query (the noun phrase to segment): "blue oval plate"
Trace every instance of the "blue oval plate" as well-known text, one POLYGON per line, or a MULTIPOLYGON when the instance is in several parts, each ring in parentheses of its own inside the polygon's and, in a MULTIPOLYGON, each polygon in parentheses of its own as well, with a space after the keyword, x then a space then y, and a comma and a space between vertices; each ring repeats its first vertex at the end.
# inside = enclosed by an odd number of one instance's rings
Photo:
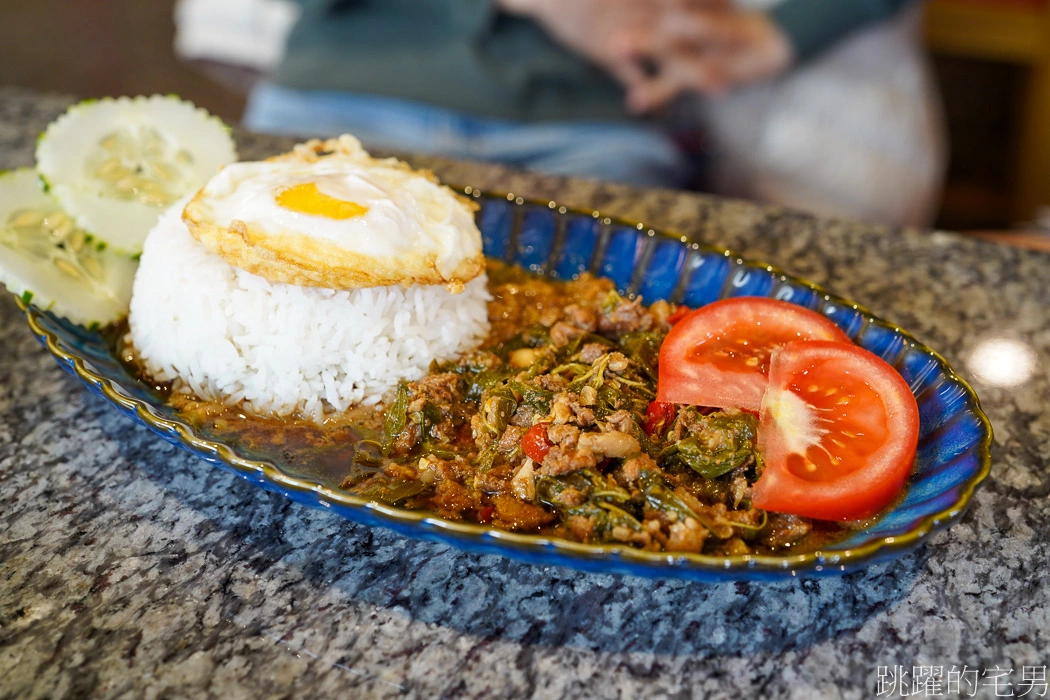
POLYGON ((500 554, 535 564, 553 564, 600 572, 704 580, 769 580, 801 575, 839 574, 898 556, 921 543, 928 534, 959 519, 978 484, 989 474, 992 429, 973 390, 955 374, 942 357, 893 324, 877 319, 863 308, 765 264, 741 259, 731 253, 649 230, 644 226, 508 195, 484 194, 465 188, 481 205, 478 217, 486 254, 556 278, 570 278, 586 270, 613 280, 623 293, 640 295, 649 302, 664 299, 697 307, 721 298, 744 295, 773 297, 814 309, 834 321, 860 345, 887 360, 908 381, 918 401, 921 424, 917 458, 903 501, 868 527, 818 552, 780 556, 708 556, 679 553, 653 553, 616 545, 589 545, 552 537, 514 533, 476 524, 445 520, 425 513, 367 501, 339 489, 339 479, 303 476, 301 465, 293 470, 281 454, 248 454, 238 447, 195 431, 147 384, 134 377, 119 360, 112 339, 23 305, 30 327, 62 366, 117 408, 172 443, 263 488, 283 494, 308 506, 329 509, 355 522, 387 527, 405 535, 451 544, 468 551, 500 554))

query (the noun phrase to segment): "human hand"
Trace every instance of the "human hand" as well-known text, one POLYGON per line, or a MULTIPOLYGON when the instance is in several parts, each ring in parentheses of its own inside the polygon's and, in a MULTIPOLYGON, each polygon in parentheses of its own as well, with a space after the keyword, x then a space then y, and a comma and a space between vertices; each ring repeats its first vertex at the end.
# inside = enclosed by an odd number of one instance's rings
POLYGON ((624 73, 629 110, 644 114, 661 107, 680 94, 692 92, 713 96, 722 94, 736 87, 773 78, 787 70, 794 60, 793 50, 786 36, 765 13, 739 11, 711 6, 708 1, 680 0, 659 17, 658 21, 623 28, 613 37, 614 62, 630 64, 645 61, 659 67, 657 71, 624 73))
MULTIPOLYGON (((644 77, 646 63, 627 51, 619 50, 615 38, 625 34, 629 28, 635 28, 641 36, 653 36, 666 6, 679 3, 684 0, 496 0, 498 6, 507 13, 528 18, 537 23, 558 42, 604 69, 626 85, 639 83, 644 77)), ((719 2, 727 0, 705 0, 719 2)))

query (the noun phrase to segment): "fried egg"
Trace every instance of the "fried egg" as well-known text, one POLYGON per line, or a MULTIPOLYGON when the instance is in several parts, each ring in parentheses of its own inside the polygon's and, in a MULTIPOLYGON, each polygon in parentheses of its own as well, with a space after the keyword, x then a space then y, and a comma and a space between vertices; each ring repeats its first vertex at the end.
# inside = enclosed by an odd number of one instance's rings
POLYGON ((352 136, 322 142, 315 140, 296 147, 292 152, 266 161, 234 163, 223 168, 186 206, 183 217, 194 237, 229 263, 274 282, 339 289, 418 284, 443 284, 456 292, 485 269, 480 233, 474 221, 475 203, 439 184, 428 172, 416 171, 396 159, 373 159, 352 136))

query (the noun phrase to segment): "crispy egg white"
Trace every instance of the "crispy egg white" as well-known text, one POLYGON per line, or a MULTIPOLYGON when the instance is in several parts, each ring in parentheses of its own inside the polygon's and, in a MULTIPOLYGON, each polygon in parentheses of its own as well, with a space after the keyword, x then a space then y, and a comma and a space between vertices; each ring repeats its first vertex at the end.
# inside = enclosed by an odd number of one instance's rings
POLYGON ((456 290, 483 270, 482 239, 473 218, 475 204, 437 183, 429 173, 417 171, 394 159, 373 159, 352 136, 323 142, 315 141, 299 146, 291 153, 267 161, 234 163, 220 170, 187 206, 183 215, 193 235, 231 264, 277 282, 334 288, 353 288, 405 284, 444 284, 456 290))

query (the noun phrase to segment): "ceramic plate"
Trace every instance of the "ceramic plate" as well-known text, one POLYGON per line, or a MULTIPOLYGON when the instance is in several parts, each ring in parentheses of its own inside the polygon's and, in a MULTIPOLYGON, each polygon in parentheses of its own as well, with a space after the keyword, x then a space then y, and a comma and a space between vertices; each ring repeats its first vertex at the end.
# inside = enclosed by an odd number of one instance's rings
POLYGON ((991 427, 972 389, 952 371, 944 359, 895 325, 878 319, 861 307, 763 263, 744 260, 725 250, 715 249, 650 230, 644 226, 507 195, 482 194, 467 188, 482 206, 477 216, 487 255, 557 278, 569 278, 586 270, 613 280, 624 294, 641 294, 647 302, 664 299, 696 307, 721 298, 745 295, 774 297, 816 310, 835 322, 857 343, 891 363, 909 383, 918 401, 921 424, 916 467, 908 482, 904 499, 870 526, 818 552, 780 556, 710 556, 676 553, 652 553, 615 545, 588 545, 552 537, 513 533, 481 525, 445 520, 428 514, 364 500, 338 488, 342 476, 311 469, 309 461, 277 453, 259 454, 190 427, 149 385, 132 376, 117 357, 113 337, 86 330, 31 307, 25 309, 29 326, 62 366, 129 417, 190 452, 253 483, 307 505, 327 509, 356 522, 387 527, 408 536, 447 543, 471 552, 500 554, 534 564, 556 564, 591 571, 704 580, 767 580, 793 576, 839 574, 897 556, 921 543, 932 532, 957 520, 990 468, 991 427))

